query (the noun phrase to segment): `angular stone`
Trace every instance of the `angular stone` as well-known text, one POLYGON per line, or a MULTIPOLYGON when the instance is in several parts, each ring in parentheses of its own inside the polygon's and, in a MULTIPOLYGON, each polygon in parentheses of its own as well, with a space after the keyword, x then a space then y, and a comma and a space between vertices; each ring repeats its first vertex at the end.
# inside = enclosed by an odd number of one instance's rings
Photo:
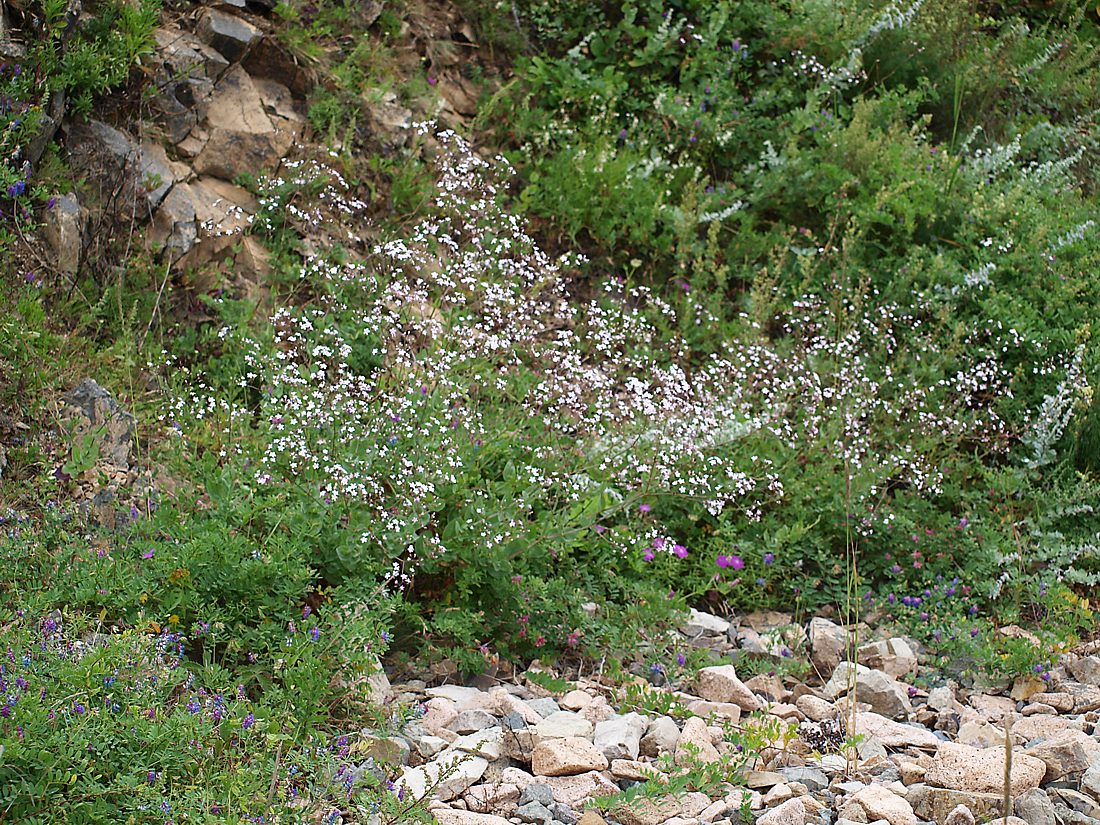
POLYGON ((1072 693, 1053 693, 1046 692, 1037 694, 1032 697, 1032 701, 1042 703, 1053 708, 1059 712, 1068 713, 1073 711, 1075 702, 1074 697, 1072 693))
POLYGON ((53 254, 53 261, 60 272, 72 275, 78 271, 82 258, 84 233, 87 222, 87 213, 73 194, 65 194, 57 197, 55 207, 45 213, 44 236, 53 254))
POLYGON ((742 709, 739 705, 726 702, 714 702, 703 700, 695 700, 688 703, 687 708, 690 712, 703 718, 708 718, 713 715, 735 723, 739 721, 741 717, 742 709))
POLYGON ((833 704, 826 700, 810 694, 801 695, 795 702, 795 705, 807 718, 817 722, 834 719, 837 715, 837 711, 833 704))
MULTIPOLYGON (((1003 789, 1005 770, 1005 754, 1002 748, 993 748, 982 750, 944 741, 939 747, 930 768, 926 772, 925 780, 929 784, 967 792, 994 793, 1003 789)), ((1038 786, 1042 780, 1046 767, 1041 760, 1023 753, 1013 753, 1010 783, 1012 796, 1038 786)))
POLYGON ((660 825, 679 815, 681 807, 675 797, 669 795, 656 800, 645 797, 640 797, 628 804, 623 803, 616 806, 610 811, 611 816, 624 825, 660 825))
POLYGON ((559 699, 559 704, 562 709, 570 711, 579 711, 591 704, 594 696, 582 690, 571 690, 559 699))
POLYGON ((616 759, 611 762, 610 769, 612 776, 616 779, 627 779, 633 781, 645 781, 653 774, 657 772, 654 764, 633 760, 616 759))
POLYGON ((1088 793, 1098 800, 1100 800, 1100 762, 1097 762, 1088 769, 1083 775, 1081 781, 1081 790, 1088 793))
POLYGON ((520 789, 514 784, 501 783, 476 785, 468 789, 464 796, 469 810, 484 813, 504 814, 509 815, 518 807, 517 803, 520 798, 520 789))
POLYGON ((209 128, 210 137, 193 161, 195 173, 230 180, 243 173, 256 174, 277 164, 293 143, 295 135, 291 124, 281 118, 278 125, 268 116, 256 85, 244 70, 236 66, 226 72, 215 86, 213 94, 202 108, 202 118, 209 128))
POLYGON ((916 652, 907 640, 895 637, 890 639, 872 642, 861 646, 857 653, 857 662, 873 669, 880 670, 893 678, 900 679, 916 671, 918 660, 916 652))
POLYGON ((1046 792, 1041 789, 1032 789, 1016 797, 1014 804, 1015 814, 1031 825, 1057 825, 1057 819, 1054 806, 1046 792))
POLYGON ((1004 796, 997 794, 959 791, 922 784, 916 784, 908 788, 906 798, 919 818, 941 823, 953 809, 960 805, 965 805, 981 822, 1000 814, 1004 796))
POLYGON ((204 12, 197 25, 196 32, 201 41, 210 46, 232 63, 240 61, 253 43, 259 40, 262 35, 261 30, 241 18, 208 7, 204 12))
POLYGON ((761 702, 744 684, 736 675, 735 668, 730 664, 700 669, 696 682, 698 695, 704 699, 711 702, 736 704, 748 713, 758 710, 763 706, 761 702))
POLYGON ((823 771, 813 767, 786 767, 779 770, 788 782, 796 782, 802 784, 811 792, 821 791, 828 787, 829 781, 823 771))
POLYGON ((944 821, 944 825, 975 825, 975 820, 973 815, 965 805, 959 805, 951 811, 948 814, 944 821))
POLYGON ((1085 771, 1093 765, 1100 763, 1100 742, 1080 730, 1065 730, 1049 736, 1028 748, 1027 754, 1041 760, 1046 765, 1045 782, 1057 781, 1068 775, 1085 771))
POLYGON ((161 203, 154 216, 148 239, 159 245, 174 261, 189 252, 198 238, 198 228, 193 194, 188 185, 180 183, 173 186, 161 203))
POLYGON ((508 819, 494 814, 448 808, 434 808, 432 813, 438 825, 511 825, 508 819))
POLYGON ((855 732, 870 738, 889 748, 898 748, 913 747, 925 749, 937 749, 942 741, 926 728, 896 722, 874 713, 856 713, 855 732))
POLYGON ((416 799, 422 799, 433 786, 435 793, 441 800, 446 801, 460 795, 479 780, 488 768, 489 763, 485 759, 454 751, 446 751, 435 760, 420 767, 406 768, 396 784, 405 788, 416 799))
POLYGON ((86 377, 75 387, 63 396, 68 408, 68 417, 77 421, 73 434, 77 438, 93 433, 98 448, 99 462, 115 470, 126 470, 129 466, 129 456, 136 424, 134 416, 122 408, 111 394, 92 379, 86 377))
POLYGON ((667 753, 674 753, 680 736, 680 731, 675 721, 671 717, 664 716, 653 719, 650 723, 646 733, 641 739, 640 748, 641 754, 652 758, 656 758, 667 753))
POLYGON ((535 725, 534 732, 540 738, 545 739, 571 737, 578 737, 591 739, 594 729, 593 724, 577 714, 566 711, 558 711, 542 719, 535 725))
POLYGON ((576 809, 580 808, 585 800, 595 796, 605 796, 618 792, 619 788, 606 774, 595 771, 573 776, 547 777, 540 780, 551 788, 556 801, 576 809))
POLYGON ((907 718, 911 707, 905 687, 887 674, 867 668, 861 665, 842 662, 834 671, 828 683, 822 688, 822 692, 828 697, 835 699, 848 691, 850 677, 854 668, 855 695, 859 701, 868 703, 874 712, 893 719, 907 718))
POLYGON ((504 731, 498 727, 486 728, 458 738, 451 744, 452 748, 494 761, 501 758, 503 751, 503 744, 504 731))
POLYGON ((519 806, 515 814, 517 818, 526 823, 535 823, 538 825, 550 825, 554 817, 550 810, 545 806, 537 802, 532 801, 519 806))
POLYGON ((808 635, 812 664, 822 676, 833 673, 838 665, 845 659, 848 641, 848 632, 843 628, 825 618, 815 617, 810 621, 808 635))
POLYGON ((870 785, 855 793, 845 805, 843 810, 847 811, 849 805, 859 805, 865 812, 869 821, 884 819, 892 825, 917 825, 917 819, 912 807, 906 799, 894 793, 880 785, 870 785))
POLYGON ((1078 681, 1087 685, 1100 685, 1100 655, 1092 655, 1082 657, 1069 664, 1068 668, 1070 672, 1078 681))
POLYGON ((608 759, 589 741, 578 736, 542 740, 535 746, 532 758, 532 770, 536 775, 552 777, 582 774, 591 771, 601 771, 609 767, 608 759))
POLYGON ((298 60, 271 37, 265 36, 257 41, 253 41, 242 61, 243 67, 254 77, 278 78, 297 98, 305 98, 316 85, 318 79, 315 71, 298 60))
POLYGON ((701 761, 705 763, 713 763, 719 761, 720 757, 718 752, 711 741, 710 733, 704 721, 697 717, 691 717, 685 723, 675 751, 675 762, 679 765, 689 764, 694 761, 701 761))
POLYGON ((730 630, 730 623, 724 619, 709 613, 705 613, 692 608, 689 613, 688 619, 683 628, 685 635, 692 637, 703 635, 724 635, 730 630))
POLYGON ((1018 742, 1030 742, 1037 739, 1051 737, 1067 730, 1080 730, 1081 721, 1059 716, 1038 715, 1027 717, 1017 716, 1013 721, 1012 734, 1018 742))
POLYGON ((162 62, 170 78, 201 76, 214 80, 228 67, 229 63, 220 53, 188 32, 173 26, 162 26, 153 33, 157 44, 156 55, 162 62))
POLYGON ((640 740, 647 727, 647 721, 635 712, 600 722, 595 727, 593 743, 601 751, 609 762, 619 759, 636 760, 640 752, 640 740))
POLYGON ((795 798, 787 801, 764 814, 756 821, 756 825, 805 825, 806 817, 806 809, 801 799, 795 798))
POLYGON ((466 710, 461 712, 449 723, 448 728, 458 734, 466 734, 491 728, 497 724, 497 719, 491 714, 483 710, 466 710))

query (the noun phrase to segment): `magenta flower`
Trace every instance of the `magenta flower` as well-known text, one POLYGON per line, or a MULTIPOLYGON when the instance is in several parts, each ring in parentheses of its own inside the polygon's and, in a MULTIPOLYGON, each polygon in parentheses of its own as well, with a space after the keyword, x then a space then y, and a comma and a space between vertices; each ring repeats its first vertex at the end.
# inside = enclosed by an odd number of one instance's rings
POLYGON ((641 504, 638 509, 640 513, 644 514, 648 514, 651 510, 651 506, 648 504, 641 504))
POLYGON ((683 559, 687 557, 688 553, 687 549, 684 545, 680 544, 675 544, 672 551, 678 558, 683 559))
POLYGON ((655 554, 652 549, 647 549, 643 556, 644 561, 648 562, 654 560, 655 554))

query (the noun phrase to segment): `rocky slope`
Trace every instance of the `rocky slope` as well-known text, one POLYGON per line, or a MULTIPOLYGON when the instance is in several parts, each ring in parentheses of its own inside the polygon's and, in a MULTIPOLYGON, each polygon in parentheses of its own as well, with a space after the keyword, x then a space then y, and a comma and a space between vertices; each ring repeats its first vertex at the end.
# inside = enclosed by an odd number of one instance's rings
MULTIPOLYGON (((964 689, 951 681, 927 693, 907 684, 922 666, 915 642, 901 638, 876 639, 859 646, 855 664, 844 660, 850 643, 846 629, 819 617, 803 629, 781 614, 751 614, 739 624, 694 611, 682 630, 687 643, 710 650, 715 661, 682 690, 648 685, 676 702, 684 712, 675 716, 634 712, 615 706, 615 691, 599 681, 580 679, 570 691, 553 697, 532 677, 518 683, 428 686, 423 680, 393 686, 397 701, 418 704, 423 714, 398 735, 364 734, 364 771, 386 762, 398 766, 405 793, 432 799, 429 807, 442 825, 599 824, 608 820, 626 825, 735 825, 744 810, 760 825, 876 823, 958 825, 991 821, 1032 825, 1088 825, 1100 819, 1100 654, 1070 656, 1044 680, 1024 678, 998 688, 964 689), (601 815, 591 808, 594 799, 621 792, 649 778, 665 783, 681 772, 736 761, 738 753, 729 731, 765 730, 770 720, 781 732, 746 767, 743 784, 730 772, 729 781, 677 793, 648 793, 630 803, 614 803, 601 815), (777 661, 806 649, 815 668, 829 678, 800 682, 764 674, 741 682, 729 657, 735 649, 777 661), (1010 779, 1011 816, 1002 819, 1006 774, 1010 779), (1006 742, 1011 748, 1010 772, 1005 770, 1006 742)), ((663 683, 661 669, 653 669, 647 682, 663 683)))

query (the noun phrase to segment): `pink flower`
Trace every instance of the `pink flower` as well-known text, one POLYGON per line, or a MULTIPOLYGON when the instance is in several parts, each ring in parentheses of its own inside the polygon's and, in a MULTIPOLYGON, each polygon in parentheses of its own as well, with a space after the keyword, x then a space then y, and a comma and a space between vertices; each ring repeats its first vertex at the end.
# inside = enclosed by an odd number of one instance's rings
POLYGON ((648 504, 641 504, 638 509, 640 513, 644 514, 648 514, 651 510, 651 506, 648 504))
POLYGON ((672 551, 678 558, 683 559, 687 557, 688 553, 687 548, 683 545, 679 544, 675 544, 672 551))
POLYGON ((718 555, 716 562, 720 568, 731 568, 735 570, 739 570, 744 568, 744 561, 740 556, 734 555, 718 555))
POLYGON ((655 554, 652 549, 647 549, 643 556, 644 561, 648 562, 654 560, 655 554))

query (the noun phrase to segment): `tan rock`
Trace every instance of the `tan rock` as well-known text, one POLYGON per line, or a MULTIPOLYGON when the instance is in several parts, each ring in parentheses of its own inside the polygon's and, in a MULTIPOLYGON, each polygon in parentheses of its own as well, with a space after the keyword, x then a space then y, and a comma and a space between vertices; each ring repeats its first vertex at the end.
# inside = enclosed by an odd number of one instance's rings
POLYGON ((503 813, 510 815, 515 811, 521 792, 517 785, 505 783, 498 784, 484 784, 471 786, 464 795, 469 810, 481 813, 494 813, 499 815, 503 813))
POLYGON ((570 711, 579 711, 593 702, 593 696, 586 692, 581 690, 572 690, 567 693, 558 700, 558 704, 562 709, 570 711))
POLYGON ((933 749, 938 748, 941 742, 932 732, 924 728, 893 721, 875 713, 856 713, 855 733, 864 735, 887 748, 900 748, 911 747, 933 749))
POLYGON ((1016 716, 1012 729, 1012 734, 1018 744, 1028 742, 1036 739, 1054 736, 1063 731, 1073 729, 1080 730, 1081 720, 1073 720, 1060 716, 1056 717, 1052 716, 1039 715, 1027 717, 1016 716))
MULTIPOLYGON (((946 742, 941 744, 925 777, 929 784, 961 791, 988 793, 993 793, 1003 789, 1005 768, 1005 757, 1003 748, 992 748, 981 750, 964 745, 946 742)), ((1029 789, 1039 786, 1047 766, 1040 759, 1018 752, 1013 754, 1010 784, 1012 796, 1018 795, 1029 789)))
POLYGON ((659 773, 655 765, 635 760, 617 759, 611 761, 610 770, 613 777, 617 779, 625 779, 635 781, 644 781, 654 774, 659 773))
POLYGON ((509 820, 499 816, 491 814, 451 808, 438 808, 432 811, 439 825, 510 825, 509 820))
POLYGON ((923 781, 927 770, 922 766, 914 762, 903 762, 898 765, 899 774, 902 782, 908 786, 923 781))
POLYGON ((908 789, 906 798, 912 806, 916 815, 924 820, 941 823, 951 811, 960 805, 965 805, 980 822, 1000 814, 1003 803, 1003 796, 999 794, 960 791, 923 784, 915 784, 908 789))
POLYGON ((708 701, 722 703, 731 703, 737 705, 746 712, 752 712, 761 709, 761 702, 737 676, 733 665, 722 665, 700 669, 696 683, 699 696, 708 701))
POLYGON ((658 800, 642 797, 637 798, 629 803, 623 803, 616 806, 610 811, 611 815, 623 825, 659 825, 680 814, 680 806, 676 798, 670 795, 666 795, 658 800))
POLYGON ((790 799, 795 795, 788 784, 781 782, 772 787, 765 795, 763 799, 765 806, 770 807, 776 806, 790 799))
POLYGON ((1056 781, 1068 775, 1085 771, 1092 765, 1100 763, 1100 742, 1080 730, 1065 730, 1047 737, 1028 749, 1027 753, 1032 757, 1042 760, 1046 767, 1044 782, 1056 781))
POLYGON ((684 727, 680 734, 680 741, 676 743, 676 750, 675 759, 677 765, 683 765, 698 760, 709 763, 717 762, 719 758, 718 751, 710 741, 710 733, 705 722, 697 716, 693 716, 684 723, 684 727))
POLYGON ((1067 713, 1074 711, 1075 698, 1073 694, 1060 692, 1057 693, 1047 692, 1035 694, 1031 697, 1032 701, 1045 704, 1060 712, 1067 713))
POLYGON ((690 712, 704 718, 708 718, 712 715, 737 723, 740 719, 742 710, 738 704, 723 702, 714 702, 698 699, 688 703, 687 708, 690 712))
POLYGON ((602 771, 608 767, 608 761, 600 751, 588 740, 576 736, 543 740, 537 743, 532 756, 532 770, 536 775, 551 777, 576 775, 592 771, 602 771))
POLYGON ((1006 715, 1014 713, 1016 704, 1011 698, 984 694, 974 694, 969 697, 969 705, 988 721, 995 722, 1001 719, 1006 715))
POLYGON ((806 809, 801 799, 790 799, 779 806, 765 813, 756 821, 756 825, 805 825, 806 815, 806 809))
POLYGON ((944 821, 944 825, 975 825, 975 820, 974 816, 966 806, 960 804, 950 811, 944 821))
POLYGON ((904 798, 879 785, 870 785, 855 793, 846 805, 859 805, 866 813, 869 821, 884 819, 892 825, 917 825, 917 818, 910 803, 904 798))
POLYGON ((811 694, 807 694, 798 698, 795 702, 795 706, 809 719, 819 722, 836 718, 837 712, 832 703, 811 694))
POLYGON ((593 810, 588 810, 582 814, 576 825, 607 825, 606 821, 600 814, 593 810))
POLYGON ((579 810, 587 799, 597 796, 603 796, 613 794, 619 791, 618 787, 612 780, 609 774, 592 771, 587 773, 572 776, 550 777, 538 777, 538 781, 543 783, 551 788, 555 801, 579 810))

